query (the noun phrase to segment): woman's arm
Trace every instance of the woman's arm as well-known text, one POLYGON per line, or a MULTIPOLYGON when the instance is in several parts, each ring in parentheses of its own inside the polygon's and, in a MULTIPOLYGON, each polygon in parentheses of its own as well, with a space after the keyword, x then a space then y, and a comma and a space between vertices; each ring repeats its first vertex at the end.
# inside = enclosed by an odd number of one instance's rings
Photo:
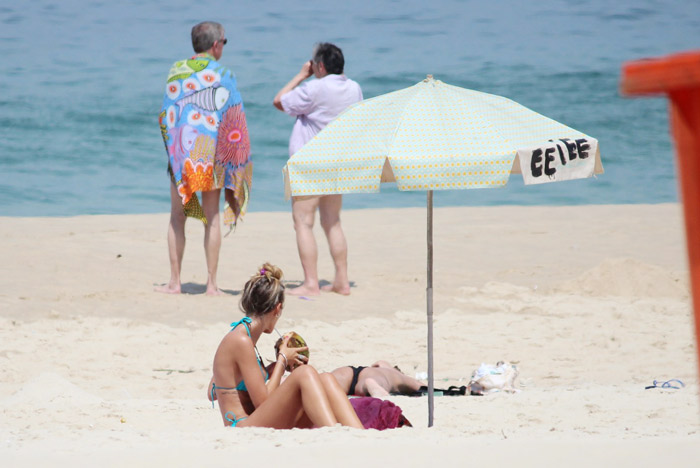
POLYGON ((281 382, 281 378, 284 374, 285 370, 291 370, 304 363, 302 359, 306 357, 298 353, 308 350, 308 347, 294 348, 287 347, 292 334, 285 334, 280 345, 278 353, 276 357, 277 359, 269 380, 267 383, 268 392, 271 393, 277 388, 278 388, 281 382))
POLYGON ((241 373, 253 405, 257 408, 268 398, 269 394, 279 387, 285 367, 285 356, 288 362, 294 362, 297 358, 297 352, 308 348, 289 348, 287 345, 291 335, 285 337, 280 347, 275 367, 272 373, 269 377, 269 381, 266 383, 259 363, 255 352, 253 343, 250 337, 244 335, 236 338, 233 348, 233 357, 241 373))
POLYGON ((269 382, 268 380, 267 384, 267 388, 268 394, 273 392, 274 390, 278 388, 281 383, 281 379, 284 374, 286 365, 284 364, 286 363, 284 355, 280 352, 277 356, 277 360, 270 374, 269 382))

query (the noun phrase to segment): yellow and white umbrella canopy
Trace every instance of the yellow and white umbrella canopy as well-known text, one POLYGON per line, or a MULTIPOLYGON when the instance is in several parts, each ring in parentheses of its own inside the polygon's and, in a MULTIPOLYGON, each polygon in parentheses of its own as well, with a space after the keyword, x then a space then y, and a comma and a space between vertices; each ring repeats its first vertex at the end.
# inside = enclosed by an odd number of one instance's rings
POLYGON ((396 181, 399 190, 444 190, 500 187, 506 184, 511 172, 522 172, 527 184, 586 177, 603 172, 597 140, 537 113, 507 98, 445 84, 429 75, 426 79, 410 87, 359 102, 349 108, 291 157, 285 167, 286 195, 298 196, 349 193, 379 192, 380 182, 396 181))

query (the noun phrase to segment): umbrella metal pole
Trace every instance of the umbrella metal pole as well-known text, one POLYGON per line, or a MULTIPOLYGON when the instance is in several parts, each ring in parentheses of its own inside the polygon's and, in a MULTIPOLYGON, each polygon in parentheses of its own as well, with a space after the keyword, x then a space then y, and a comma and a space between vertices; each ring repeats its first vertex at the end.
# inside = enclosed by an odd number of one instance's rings
POLYGON ((433 235, 432 231, 433 221, 433 191, 429 190, 427 194, 427 287, 426 291, 427 303, 427 326, 428 332, 427 338, 428 354, 428 408, 429 412, 428 419, 428 426, 433 427, 434 403, 433 344, 433 235))

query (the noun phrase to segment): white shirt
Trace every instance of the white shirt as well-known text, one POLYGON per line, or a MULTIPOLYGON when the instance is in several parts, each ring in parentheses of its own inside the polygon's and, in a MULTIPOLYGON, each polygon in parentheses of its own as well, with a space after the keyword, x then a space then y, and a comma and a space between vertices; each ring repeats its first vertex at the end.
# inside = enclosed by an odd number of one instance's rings
POLYGON ((281 105, 286 113, 297 118, 292 131, 289 144, 289 155, 292 156, 296 152, 349 106, 363 99, 361 88, 356 82, 343 75, 329 74, 322 78, 308 81, 288 92, 281 97, 281 105))

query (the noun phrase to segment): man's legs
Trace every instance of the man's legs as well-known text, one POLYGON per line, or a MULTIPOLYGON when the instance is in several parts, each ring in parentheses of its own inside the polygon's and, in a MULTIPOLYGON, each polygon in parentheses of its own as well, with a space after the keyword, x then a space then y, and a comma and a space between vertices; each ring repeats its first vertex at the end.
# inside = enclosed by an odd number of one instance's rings
POLYGON ((304 280, 301 286, 288 290, 287 293, 293 295, 317 295, 320 293, 318 281, 317 266, 317 247, 313 232, 313 228, 316 209, 319 204, 319 197, 316 196, 312 197, 292 197, 292 211, 298 250, 304 273, 304 280))
POLYGON ((332 284, 323 287, 323 291, 331 291, 345 295, 350 295, 350 288, 347 270, 347 244, 346 239, 342 230, 340 219, 340 213, 342 205, 342 194, 321 196, 319 204, 320 221, 328 240, 330 251, 335 267, 335 277, 332 284))
POLYGON ((186 218, 181 198, 177 191, 175 185, 170 183, 171 203, 171 214, 169 224, 167 237, 171 276, 170 281, 166 284, 157 286, 153 289, 158 292, 177 294, 181 293, 181 283, 180 274, 185 245, 185 224, 186 218))
POLYGON ((202 207, 207 220, 205 228, 204 245, 208 274, 206 294, 211 295, 219 295, 223 293, 217 288, 217 276, 218 262, 221 243, 221 232, 219 212, 220 196, 220 189, 202 192, 202 207))

